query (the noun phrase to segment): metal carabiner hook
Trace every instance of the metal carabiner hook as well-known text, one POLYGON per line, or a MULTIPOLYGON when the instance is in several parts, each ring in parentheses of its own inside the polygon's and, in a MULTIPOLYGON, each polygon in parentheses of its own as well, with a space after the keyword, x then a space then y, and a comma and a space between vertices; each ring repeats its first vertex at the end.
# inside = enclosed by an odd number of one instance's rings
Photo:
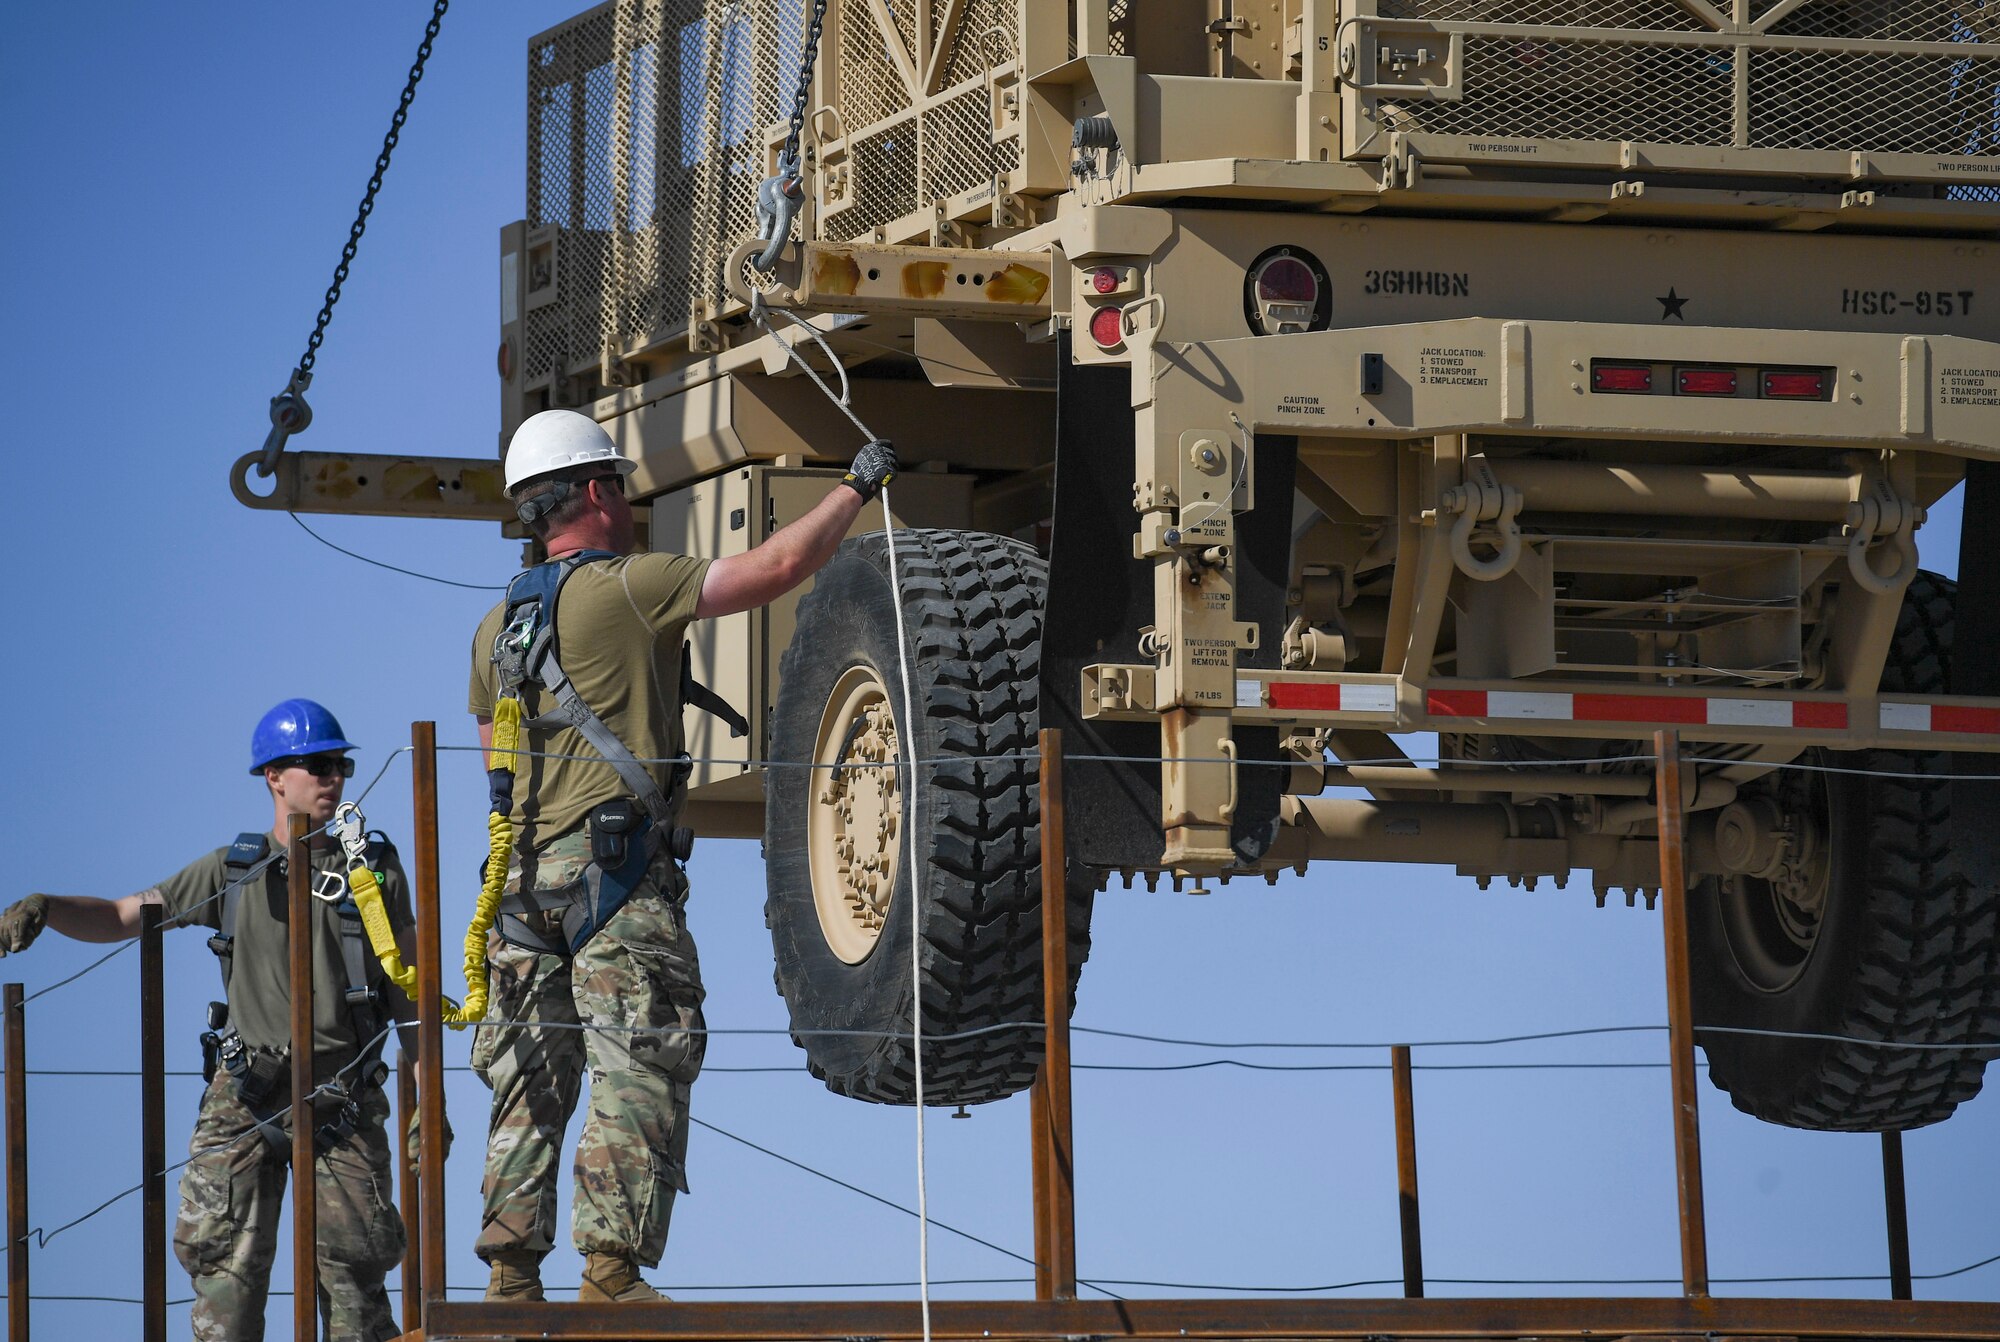
POLYGON ((355 803, 341 803, 328 827, 341 844, 350 867, 366 865, 366 819, 355 803))

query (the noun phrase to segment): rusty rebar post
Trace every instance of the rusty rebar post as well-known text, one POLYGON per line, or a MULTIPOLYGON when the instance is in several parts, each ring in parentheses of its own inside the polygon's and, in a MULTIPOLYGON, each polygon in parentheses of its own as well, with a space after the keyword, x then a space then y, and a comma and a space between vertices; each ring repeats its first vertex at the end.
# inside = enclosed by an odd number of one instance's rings
POLYGON ((1040 1299, 1073 1300, 1077 1295, 1069 1017, 1068 910, 1060 729, 1046 728, 1039 733, 1044 1055, 1031 1102, 1038 1115, 1035 1124, 1036 1156, 1037 1288, 1040 1299))
POLYGON ((1391 1066, 1394 1097, 1402 1257, 1405 1297, 1420 1298, 1424 1296, 1414 1120, 1411 1051, 1408 1045, 1392 1046, 1391 1066))
POLYGON ((167 1281, 164 996, 163 967, 163 905, 149 902, 140 905, 140 1032, 142 1161, 142 1335, 145 1342, 166 1342, 167 1281))
POLYGON ((420 1116, 419 1199, 421 1305, 427 1318, 430 1304, 445 1299, 445 1241, 443 1149, 442 993, 436 727, 432 721, 412 723, 413 764, 418 1005, 418 1100, 420 1116))
POLYGON ((1031 1161, 1035 1286, 1035 1299, 1042 1301, 1052 1300, 1050 1226, 1046 1210, 1049 1163, 1050 1132, 1046 1088, 1042 1073, 1039 1069, 1030 1091, 1031 1161))
POLYGON ((1880 1134, 1881 1139, 1891 1291, 1891 1299, 1899 1301, 1913 1300, 1913 1295, 1902 1141, 1901 1131, 1885 1131, 1880 1134))
POLYGON ((295 1342, 315 1342, 317 1337, 316 1182, 314 1175, 314 1033, 312 872, 306 815, 294 813, 289 817, 288 874, 288 932, 291 1042, 290 1046, 294 1279, 293 1309, 295 1342))
POLYGON ((404 1334, 416 1334, 422 1325, 421 1281, 422 1245, 419 1219, 420 1185, 416 1162, 409 1157, 406 1137, 418 1112, 415 1058, 411 1052, 399 1050, 397 1066, 397 1124, 392 1130, 399 1174, 399 1204, 406 1237, 406 1245, 402 1266, 402 1313, 404 1334))
POLYGON ((1676 1165, 1684 1294, 1692 1297, 1709 1295, 1692 1016, 1681 757, 1678 731, 1668 729, 1655 732, 1657 810, 1676 1165))
POLYGON ((26 1342, 30 1335, 30 1285, 28 1231, 28 1162, 24 1006, 23 984, 10 981, 0 991, 0 1009, 4 1009, 4 1052, 7 1182, 7 1215, 8 1337, 11 1342, 26 1342))

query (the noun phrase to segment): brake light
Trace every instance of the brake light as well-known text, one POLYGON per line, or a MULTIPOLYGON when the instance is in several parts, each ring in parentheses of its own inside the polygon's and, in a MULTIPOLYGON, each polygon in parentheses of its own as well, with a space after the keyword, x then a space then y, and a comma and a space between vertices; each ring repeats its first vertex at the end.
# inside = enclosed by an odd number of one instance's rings
POLYGON ((1318 284, 1310 268, 1302 262, 1293 257, 1280 257, 1266 264, 1256 276, 1257 295, 1266 301, 1308 304, 1316 303, 1318 296, 1318 284))
POLYGON ((1094 269, 1091 278, 1091 284, 1096 293, 1103 295, 1113 294, 1120 287, 1121 275, 1117 268, 1109 266, 1101 266, 1094 269))
POLYGON ((1653 384, 1653 369, 1648 365, 1593 364, 1591 374, 1593 391, 1615 393, 1651 393, 1653 384))
POLYGON ((1823 371, 1804 372, 1764 372, 1761 380, 1763 396, 1769 398, 1827 400, 1827 377, 1823 371))
POLYGON ((1739 379, 1737 371, 1730 369, 1682 368, 1676 370, 1676 392, 1682 395, 1733 396, 1737 394, 1739 379))
POLYGON ((1097 309, 1091 318, 1089 328, 1093 340, 1100 348, 1108 350, 1121 346, 1124 342, 1123 317, 1121 310, 1114 305, 1097 309))

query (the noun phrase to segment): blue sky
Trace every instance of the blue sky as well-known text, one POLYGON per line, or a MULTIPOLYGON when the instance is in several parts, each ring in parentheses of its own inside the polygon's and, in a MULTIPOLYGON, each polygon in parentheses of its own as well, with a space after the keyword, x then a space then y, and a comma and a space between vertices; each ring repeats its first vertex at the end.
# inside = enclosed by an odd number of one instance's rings
MULTIPOLYGON (((0 57, 7 181, 0 360, 21 392, 5 416, 10 512, 23 562, 10 593, 15 728, 0 779, 12 899, 33 890, 117 896, 147 885, 270 814, 245 757, 251 724, 276 699, 307 694, 336 709, 371 775, 425 718, 448 746, 473 742, 464 696, 470 630, 491 597, 367 568, 317 545, 281 513, 246 510, 229 497, 227 467, 263 440, 266 405, 299 355, 430 6, 363 0, 343 6, 185 6, 19 7, 0 57)), ((1273 888, 1238 883, 1206 899, 1114 889, 1101 897, 1077 1024, 1200 1040, 1420 1041, 1664 1021, 1658 915, 1592 904, 1587 889, 1483 892, 1435 868, 1323 867, 1273 888)), ((1076 1078, 1079 1270, 1087 1278, 1294 1288, 1399 1276, 1391 1107, 1387 1071, 1255 1072, 1231 1067, 1175 1072, 1080 1071, 1076 1078)), ((307 449, 484 455, 496 450, 497 231, 523 212, 524 45, 568 7, 520 0, 452 12, 319 362, 307 449)), ((1679 1278, 1665 1071, 1430 1071, 1415 1082, 1427 1267, 1437 1278, 1679 1278)), ((915 1222, 702 1129, 660 1283, 691 1299, 751 1294, 691 1287, 914 1280, 915 1222)), ((1702 1083, 1712 1273, 1716 1278, 1885 1272, 1877 1139, 1789 1132, 1744 1118, 1702 1083)), ((717 1037, 693 1104, 697 1118, 902 1203, 915 1201, 913 1115, 837 1100, 801 1071, 734 1075, 722 1069, 801 1063, 782 1036, 717 1037)), ((138 1180, 137 1083, 134 1079, 34 1077, 30 1084, 33 1222, 51 1228, 138 1180)), ((1993 1203, 2000 1121, 1990 1096, 1906 1141, 1914 1267, 1933 1273, 2000 1253, 1993 1203)), ((755 844, 711 842, 695 858, 693 911, 716 1029, 781 1029, 755 844)), ((928 1123, 929 1190, 934 1217, 1026 1254, 1031 1249, 1026 1108, 1020 1099, 928 1123)), ((31 1005, 29 1059, 35 1068, 137 1067, 135 954, 31 1005)), ((461 582, 502 583, 518 553, 488 525, 334 518, 314 524, 344 546, 461 582)), ((139 1221, 135 1197, 51 1241, 32 1261, 36 1294, 139 1294, 139 1221)), ((472 753, 442 757, 447 943, 463 928, 484 843, 483 781, 472 753)), ((447 1083, 460 1142, 448 1178, 452 1284, 484 1282, 472 1253, 485 1091, 459 1072, 447 1083)), ((168 939, 169 1066, 188 1069, 217 971, 200 935, 168 939)), ((1418 1049, 1417 1063, 1663 1061, 1662 1038, 1637 1034, 1500 1049, 1418 1049)), ((135 1331, 133 1306, 46 1301, 35 1312, 48 1337, 135 1331)), ((36 990, 82 967, 99 952, 52 936, 0 971, 36 990)), ((1023 1265, 943 1233, 932 1234, 935 1278, 1018 1277, 1023 1265)), ((410 770, 401 756, 367 802, 368 817, 409 849, 410 770)), ((1079 1063, 1190 1063, 1219 1055, 1084 1035, 1079 1063)), ((2000 1300, 2000 1265, 1918 1291, 1919 1296, 2000 1300)), ((169 1148, 183 1150, 200 1083, 169 1081, 169 1148)), ((1923 533, 1930 565, 1955 569, 1955 506, 1923 533)), ((1857 1283, 1742 1290, 1886 1296, 1884 1283, 1857 1283)), ((939 1286, 939 1296, 1027 1295, 1029 1285, 939 1286)), ((1566 1288, 1433 1286, 1433 1294, 1540 1294, 1566 1288)), ((580 1264, 564 1249, 547 1266, 550 1283, 574 1283, 580 1264)), ((778 1292, 907 1298, 907 1287, 778 1292)), ((1321 1059, 1386 1065, 1384 1049, 1321 1059)))

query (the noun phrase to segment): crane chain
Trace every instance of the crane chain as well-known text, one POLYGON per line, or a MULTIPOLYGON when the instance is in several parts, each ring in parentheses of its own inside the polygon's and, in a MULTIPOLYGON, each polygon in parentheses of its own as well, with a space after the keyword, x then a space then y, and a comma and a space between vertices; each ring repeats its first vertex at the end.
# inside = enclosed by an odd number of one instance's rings
POLYGON ((309 383, 317 353, 349 272, 400 135, 450 0, 437 0, 389 127, 339 261, 305 350, 294 374, 294 381, 309 383))
POLYGON ((269 401, 270 426, 256 468, 261 478, 273 475, 289 437, 304 431, 311 423, 313 413, 303 394, 310 386, 317 355, 381 187, 450 0, 437 0, 367 187, 305 349, 284 390, 269 401))
POLYGON ((782 152, 781 163, 788 161, 796 172, 800 161, 800 144, 811 91, 811 83, 828 0, 815 0, 802 57, 799 78, 786 140, 782 152))

